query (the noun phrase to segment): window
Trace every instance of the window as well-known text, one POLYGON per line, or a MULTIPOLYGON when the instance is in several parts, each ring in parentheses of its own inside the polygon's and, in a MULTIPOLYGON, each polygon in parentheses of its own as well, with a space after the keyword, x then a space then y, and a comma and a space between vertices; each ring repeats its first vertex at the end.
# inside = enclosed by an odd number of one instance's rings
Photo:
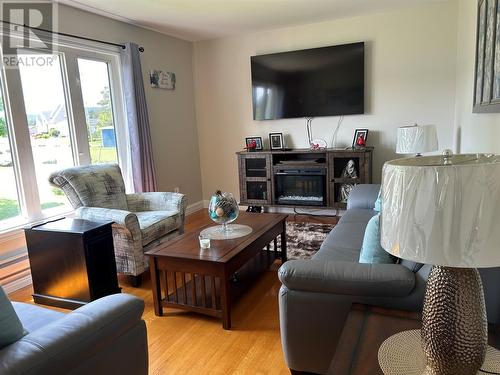
POLYGON ((42 212, 56 207, 65 206, 70 209, 69 203, 60 190, 52 187, 48 183, 48 178, 52 172, 69 167, 74 166, 73 151, 71 140, 67 106, 63 84, 63 78, 61 70, 61 56, 54 54, 51 65, 44 65, 20 66, 19 71, 21 79, 25 110, 29 135, 35 170, 38 193, 42 212))
POLYGON ((77 44, 64 38, 54 54, 48 55, 39 54, 35 51, 18 50, 21 59, 35 55, 43 64, 21 64, 18 69, 2 69, 0 77, 0 193, 0 231, 71 211, 72 209, 63 192, 49 185, 48 177, 56 170, 78 165, 113 162, 119 162, 126 178, 127 172, 128 149, 126 145, 125 112, 123 108, 122 92, 119 67, 119 53, 114 46, 106 49, 92 45, 77 44))
POLYGON ((90 151, 91 163, 118 162, 117 146, 114 122, 108 65, 104 62, 79 58, 78 63, 81 87, 87 127, 90 151))
POLYGON ((2 90, 0 93, 0 179, 2 182, 0 185, 0 222, 4 222, 10 219, 17 218, 20 216, 21 212, 17 187, 17 183, 12 152, 10 144, 9 133, 9 128, 7 125, 7 121, 2 90))

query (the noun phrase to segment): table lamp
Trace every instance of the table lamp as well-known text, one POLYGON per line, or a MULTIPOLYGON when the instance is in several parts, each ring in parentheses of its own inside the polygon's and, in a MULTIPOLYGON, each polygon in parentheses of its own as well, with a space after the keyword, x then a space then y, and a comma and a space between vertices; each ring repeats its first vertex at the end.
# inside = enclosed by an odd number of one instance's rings
POLYGON ((419 156, 423 153, 437 151, 438 149, 438 142, 436 128, 434 125, 426 125, 422 126, 418 125, 408 126, 398 128, 397 135, 397 139, 396 154, 412 154, 419 156))
POLYGON ((500 265, 500 156, 483 154, 453 155, 448 149, 442 156, 430 156, 399 159, 385 163, 383 168, 381 230, 381 245, 389 253, 400 258, 433 265, 426 288, 422 318, 421 343, 425 359, 424 374, 443 375, 476 374, 484 363, 487 347, 487 322, 482 283, 477 268, 495 267, 500 265))

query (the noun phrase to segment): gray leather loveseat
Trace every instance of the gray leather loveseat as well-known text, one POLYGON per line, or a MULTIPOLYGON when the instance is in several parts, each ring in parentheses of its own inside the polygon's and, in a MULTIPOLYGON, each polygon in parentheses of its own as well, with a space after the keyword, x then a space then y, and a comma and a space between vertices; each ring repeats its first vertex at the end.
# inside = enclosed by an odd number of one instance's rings
MULTIPOLYGON (((431 266, 404 261, 399 264, 359 264, 358 260, 366 225, 371 217, 377 214, 373 209, 380 187, 379 185, 358 185, 349 196, 347 210, 338 223, 326 238, 319 251, 311 260, 297 260, 289 261, 282 265, 278 273, 282 284, 279 296, 280 322, 283 349, 286 362, 292 372, 309 372, 321 374, 327 373, 332 358, 347 315, 353 302, 413 311, 419 311, 422 305, 426 282, 431 266)), ((480 270, 483 281, 489 322, 496 324, 500 322, 500 268, 480 270)))
POLYGON ((0 375, 102 375, 109 374, 146 375, 148 371, 148 353, 146 327, 141 317, 144 309, 144 301, 131 295, 123 294, 115 294, 95 301, 67 314, 29 304, 13 302, 14 308, 25 329, 28 333, 17 342, 0 349, 0 375))

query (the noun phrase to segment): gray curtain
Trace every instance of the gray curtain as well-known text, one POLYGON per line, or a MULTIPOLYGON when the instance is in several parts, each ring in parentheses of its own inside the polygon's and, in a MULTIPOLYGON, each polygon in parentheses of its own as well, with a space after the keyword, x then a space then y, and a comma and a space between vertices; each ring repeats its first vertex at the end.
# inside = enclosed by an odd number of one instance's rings
POLYGON ((156 191, 157 187, 151 140, 150 127, 141 66, 139 46, 134 43, 126 43, 121 56, 123 79, 123 84, 127 116, 129 137, 130 145, 131 165, 134 187, 135 192, 147 192, 156 191))

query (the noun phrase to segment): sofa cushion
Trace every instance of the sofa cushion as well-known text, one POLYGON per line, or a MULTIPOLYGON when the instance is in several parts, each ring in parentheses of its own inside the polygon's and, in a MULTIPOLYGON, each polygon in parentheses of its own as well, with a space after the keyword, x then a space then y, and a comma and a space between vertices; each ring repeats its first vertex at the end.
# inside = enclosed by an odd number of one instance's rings
POLYGON ((13 306, 11 302, 8 298, 3 289, 0 286, 0 348, 7 346, 17 341, 25 335, 26 333, 20 320, 15 311, 13 306))
POLYGON ((26 303, 12 302, 13 306, 25 330, 29 332, 32 332, 48 324, 65 316, 66 314, 60 312, 45 308, 39 306, 26 303))
POLYGON ((312 258, 313 260, 330 261, 355 262, 357 263, 359 258, 359 250, 337 247, 339 246, 332 246, 330 247, 321 248, 312 258))
MULTIPOLYGON (((365 217, 366 221, 350 222, 350 218, 354 219, 356 215, 348 215, 346 220, 339 222, 339 224, 335 226, 325 239, 318 252, 314 255, 313 259, 318 260, 347 261, 358 262, 360 249, 361 249, 366 224, 369 219, 364 214, 360 213, 361 216, 365 217)), ((371 210, 359 210, 362 211, 369 211, 375 213, 371 210)))
POLYGON ((373 216, 377 214, 377 212, 373 210, 369 209, 350 209, 345 212, 339 220, 339 224, 348 223, 361 223, 366 224, 373 216))
POLYGON ((320 249, 327 248, 341 248, 355 250, 359 252, 362 246, 363 239, 366 226, 367 222, 364 223, 360 222, 348 222, 344 223, 340 223, 333 228, 326 238, 322 245, 320 249))
POLYGON ((347 210, 358 208, 367 209, 373 209, 374 205, 380 190, 380 185, 372 184, 357 184, 354 188, 349 195, 347 205, 347 210))
POLYGON ((380 213, 370 219, 366 227, 362 247, 359 258, 359 263, 366 263, 387 264, 394 263, 394 257, 383 249, 380 242, 380 213))
POLYGON ((177 229, 181 226, 181 218, 178 211, 147 211, 143 212, 136 212, 142 236, 142 245, 145 246, 155 240, 177 229))
POLYGON ((399 263, 414 273, 418 272, 423 266, 423 264, 408 260, 402 259, 400 257, 399 263))
POLYGON ((374 210, 378 212, 381 212, 382 208, 382 201, 381 194, 381 190, 380 190, 376 201, 375 202, 374 206, 374 210))

